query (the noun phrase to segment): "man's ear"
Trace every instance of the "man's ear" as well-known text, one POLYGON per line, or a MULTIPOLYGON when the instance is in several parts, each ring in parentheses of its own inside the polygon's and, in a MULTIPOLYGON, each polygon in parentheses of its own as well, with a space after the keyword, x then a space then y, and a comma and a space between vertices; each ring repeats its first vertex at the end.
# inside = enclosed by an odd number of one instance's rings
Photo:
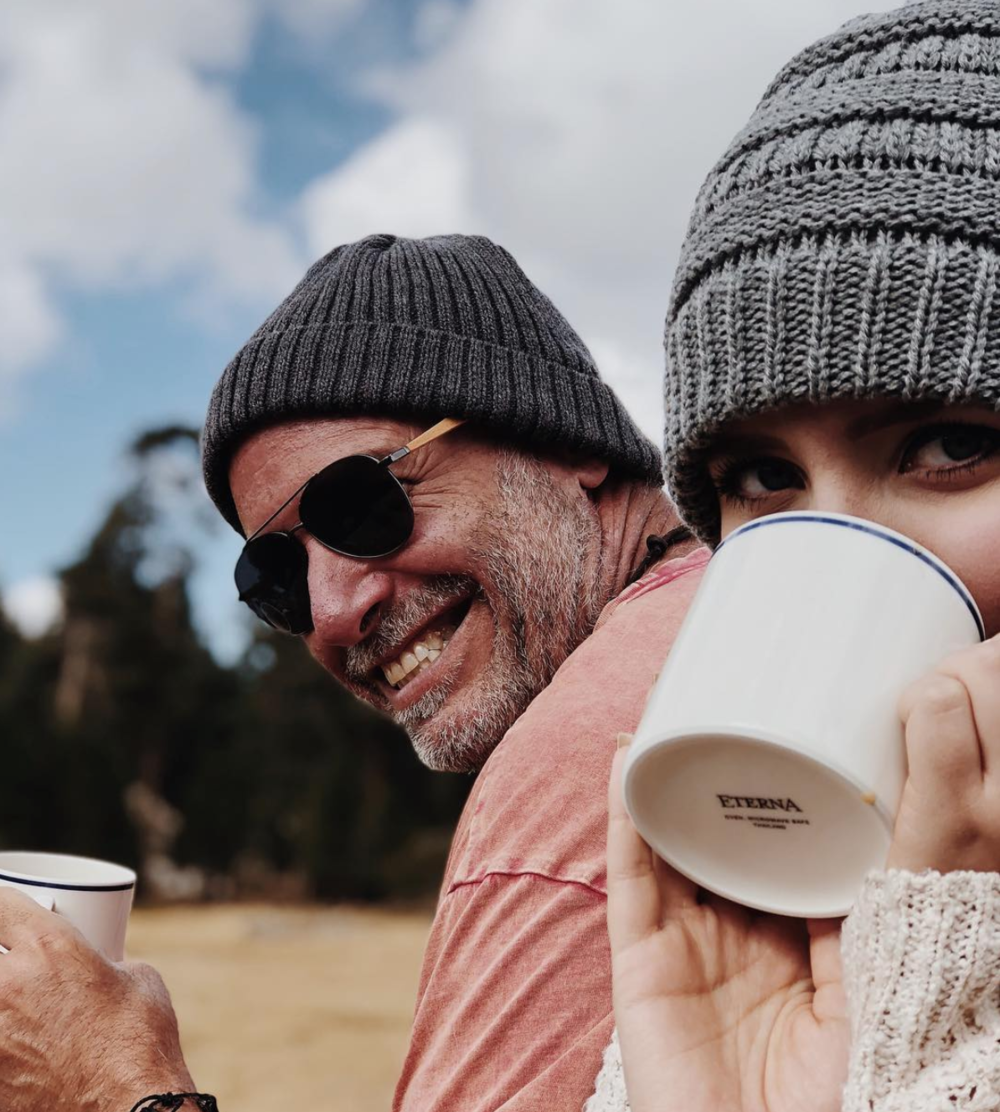
POLYGON ((585 490, 594 491, 604 483, 608 476, 610 469, 610 464, 605 461, 594 459, 580 459, 573 461, 571 466, 581 485, 585 490))

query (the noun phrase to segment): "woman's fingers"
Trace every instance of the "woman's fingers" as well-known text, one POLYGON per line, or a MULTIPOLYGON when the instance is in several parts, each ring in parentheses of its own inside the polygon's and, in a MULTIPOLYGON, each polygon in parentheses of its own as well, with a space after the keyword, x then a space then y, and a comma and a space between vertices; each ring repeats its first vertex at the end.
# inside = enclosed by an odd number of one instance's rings
MULTIPOLYGON (((833 990, 842 991, 841 931, 843 920, 838 918, 832 919, 813 919, 806 922, 810 949, 810 961, 813 981, 817 994, 823 993, 823 1001, 829 1004, 833 990)), ((838 1003, 843 1004, 842 997, 838 1003)))
POLYGON ((607 843, 608 928, 612 951, 618 952, 645 938, 659 927, 661 905, 653 853, 635 829, 625 809, 621 785, 622 769, 627 750, 619 747, 613 760, 608 799, 609 817, 607 843))
POLYGON ((608 899, 608 928, 613 953, 617 953, 659 929, 663 922, 687 907, 696 906, 696 886, 657 857, 636 830, 624 806, 621 779, 627 748, 620 747, 614 757, 609 785, 609 817, 607 847, 608 899))
POLYGON ((954 792, 967 790, 981 783, 983 761, 970 694, 964 682, 955 675, 936 672, 912 684, 904 693, 900 703, 900 711, 905 731, 909 784, 921 791, 934 789, 954 792))
POLYGON ((942 664, 940 671, 962 683, 968 693, 979 747, 981 768, 984 776, 994 773, 1000 774, 1000 636, 994 638, 950 658, 942 664))
POLYGON ((911 685, 904 693, 900 702, 900 713, 905 727, 910 776, 944 777, 949 784, 978 780, 992 772, 1000 773, 1000 636, 948 657, 934 672, 911 685))
POLYGON ((898 813, 887 865, 914 870, 933 868, 942 872, 958 869, 996 869, 1000 863, 1000 699, 1000 639, 994 639, 948 657, 933 673, 909 687, 900 701, 900 712, 905 728, 908 774, 898 813))

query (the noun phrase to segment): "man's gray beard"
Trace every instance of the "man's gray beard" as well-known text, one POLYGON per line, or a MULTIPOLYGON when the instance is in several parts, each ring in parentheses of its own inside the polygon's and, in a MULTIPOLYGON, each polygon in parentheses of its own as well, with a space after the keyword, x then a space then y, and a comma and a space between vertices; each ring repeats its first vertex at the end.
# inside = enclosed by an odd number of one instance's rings
MULTIPOLYGON (((548 685, 558 667, 591 631, 606 600, 600 594, 601 533, 596 517, 576 501, 567 498, 555 484, 543 464, 520 451, 503 450, 498 461, 498 499, 471 551, 478 564, 485 567, 496 597, 488 600, 494 611, 493 651, 485 672, 465 701, 476 706, 452 722, 443 709, 452 688, 441 682, 424 697, 395 718, 407 730, 419 759, 432 770, 472 773, 480 769, 500 740, 537 694, 548 685), (598 564, 587 571, 587 553, 594 553, 598 564)), ((466 577, 442 577, 441 588, 454 593, 466 577)))

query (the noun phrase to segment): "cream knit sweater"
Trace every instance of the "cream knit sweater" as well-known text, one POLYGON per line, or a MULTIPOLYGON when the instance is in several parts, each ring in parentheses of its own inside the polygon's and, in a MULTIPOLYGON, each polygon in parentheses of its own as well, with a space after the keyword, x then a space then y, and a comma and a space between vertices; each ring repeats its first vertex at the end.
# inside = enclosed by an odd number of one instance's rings
MULTIPOLYGON (((842 1112, 994 1112, 1000 1109, 1000 874, 968 872, 914 874, 896 870, 870 874, 842 933, 844 976, 852 1029, 852 1047, 842 1112)), ((629 1112, 617 1032, 605 1051, 603 1065, 583 1112, 629 1112)), ((682 1112, 665 1105, 662 1112, 682 1112)))

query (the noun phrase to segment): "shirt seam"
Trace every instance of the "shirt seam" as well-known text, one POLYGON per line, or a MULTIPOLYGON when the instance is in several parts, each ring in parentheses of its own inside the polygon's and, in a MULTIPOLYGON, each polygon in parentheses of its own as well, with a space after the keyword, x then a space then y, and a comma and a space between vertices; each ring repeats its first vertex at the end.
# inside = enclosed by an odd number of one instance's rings
POLYGON ((553 877, 536 870, 514 870, 492 869, 479 877, 455 881, 450 884, 446 894, 451 895, 459 888, 479 885, 488 879, 496 876, 513 878, 528 877, 534 877, 555 884, 566 884, 585 889, 603 899, 607 898, 606 890, 600 888, 588 882, 569 878, 553 877))

